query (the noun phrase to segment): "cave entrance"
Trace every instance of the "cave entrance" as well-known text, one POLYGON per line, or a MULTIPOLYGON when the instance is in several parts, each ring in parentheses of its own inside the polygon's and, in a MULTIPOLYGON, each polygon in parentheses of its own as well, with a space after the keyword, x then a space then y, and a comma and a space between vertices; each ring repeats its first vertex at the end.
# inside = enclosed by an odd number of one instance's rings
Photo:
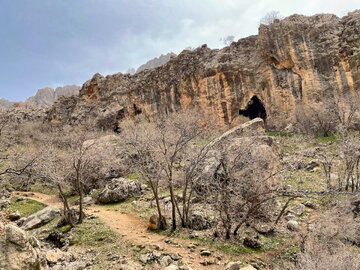
POLYGON ((250 101, 249 101, 246 109, 244 110, 239 110, 239 115, 242 115, 251 119, 251 120, 258 117, 263 118, 261 119, 265 120, 267 115, 266 112, 265 108, 262 103, 257 96, 253 96, 250 101))

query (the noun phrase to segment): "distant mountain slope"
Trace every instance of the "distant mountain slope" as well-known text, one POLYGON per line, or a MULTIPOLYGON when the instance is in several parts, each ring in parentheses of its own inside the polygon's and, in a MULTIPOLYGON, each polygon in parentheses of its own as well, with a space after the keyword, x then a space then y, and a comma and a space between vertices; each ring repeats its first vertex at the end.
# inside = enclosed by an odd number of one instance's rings
POLYGON ((55 90, 49 87, 46 87, 38 90, 35 96, 33 96, 27 99, 24 104, 25 106, 46 107, 48 107, 52 105, 55 101, 57 99, 61 96, 69 96, 76 95, 79 93, 80 87, 75 85, 68 85, 70 86, 58 87, 55 90))
POLYGON ((36 94, 30 97, 24 102, 13 102, 8 100, 4 98, 0 98, 0 109, 9 109, 14 107, 14 103, 20 107, 36 107, 40 108, 49 107, 53 105, 53 104, 59 97, 64 96, 68 97, 74 95, 78 94, 81 87, 74 85, 69 85, 62 87, 58 87, 54 90, 53 88, 47 87, 38 90, 36 94))
POLYGON ((3 108, 8 109, 13 107, 13 102, 10 101, 4 98, 0 98, 0 108, 3 108))
POLYGON ((161 56, 155 58, 150 60, 144 64, 139 67, 136 71, 136 73, 147 69, 151 69, 162 65, 168 62, 172 56, 175 57, 176 55, 176 54, 171 52, 165 55, 162 54, 161 56))

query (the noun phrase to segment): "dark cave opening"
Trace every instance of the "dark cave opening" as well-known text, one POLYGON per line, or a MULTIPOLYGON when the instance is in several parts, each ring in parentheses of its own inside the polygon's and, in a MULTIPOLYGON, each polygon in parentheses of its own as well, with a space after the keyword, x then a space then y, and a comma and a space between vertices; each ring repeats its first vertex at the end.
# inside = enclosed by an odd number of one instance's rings
POLYGON ((249 102, 246 109, 244 110, 239 110, 239 115, 242 115, 251 119, 251 120, 258 117, 263 118, 261 119, 265 120, 267 115, 266 112, 265 108, 262 103, 257 96, 253 96, 249 102))
POLYGON ((141 114, 142 113, 142 109, 137 107, 136 104, 133 104, 134 110, 134 114, 135 116, 141 114))

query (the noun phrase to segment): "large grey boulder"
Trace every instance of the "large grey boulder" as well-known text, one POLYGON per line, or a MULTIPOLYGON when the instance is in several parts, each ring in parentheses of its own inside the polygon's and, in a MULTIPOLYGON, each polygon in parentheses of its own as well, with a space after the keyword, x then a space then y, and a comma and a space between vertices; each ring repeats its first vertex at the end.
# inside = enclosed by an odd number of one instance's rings
POLYGON ((26 230, 29 230, 40 227, 48 223, 54 219, 60 214, 60 210, 55 207, 49 206, 28 217, 23 223, 21 227, 26 230))
POLYGON ((98 202, 103 203, 112 203, 121 202, 133 197, 141 194, 147 187, 137 181, 124 178, 118 178, 112 180, 100 193, 97 198, 98 202))
MULTIPOLYGON (((271 186, 277 182, 275 177, 272 177, 277 170, 279 163, 278 149, 272 138, 272 137, 265 135, 264 121, 260 118, 256 118, 243 124, 235 127, 226 132, 215 140, 209 145, 210 150, 203 166, 204 170, 203 176, 204 180, 213 178, 220 166, 222 157, 222 153, 226 153, 227 158, 230 162, 235 160, 239 160, 239 153, 242 153, 248 163, 260 173, 258 178, 264 181, 264 184, 271 186)), ((245 166, 246 170, 239 169, 239 179, 241 174, 250 173, 251 168, 249 166, 245 166)))
POLYGON ((41 269, 41 265, 43 261, 41 253, 39 249, 34 247, 30 244, 28 236, 25 231, 15 225, 11 223, 4 226, 5 225, 0 226, 4 228, 3 232, 0 235, 0 269, 13 270, 36 270, 41 269))

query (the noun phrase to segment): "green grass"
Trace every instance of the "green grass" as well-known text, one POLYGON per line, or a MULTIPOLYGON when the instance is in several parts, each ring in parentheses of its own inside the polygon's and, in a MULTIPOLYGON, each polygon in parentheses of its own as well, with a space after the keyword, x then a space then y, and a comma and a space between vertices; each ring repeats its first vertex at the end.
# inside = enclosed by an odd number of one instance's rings
POLYGON ((142 177, 142 175, 138 173, 132 173, 128 175, 127 174, 126 178, 131 180, 135 180, 141 177, 142 177))
POLYGON ((295 135, 294 133, 289 133, 281 131, 266 131, 266 135, 271 136, 286 137, 291 137, 295 135))
POLYGON ((89 220, 85 219, 83 223, 74 227, 72 231, 75 236, 71 240, 71 245, 77 245, 85 247, 95 247, 102 246, 106 244, 114 243, 118 240, 118 235, 113 231, 104 223, 96 219, 89 220))
POLYGON ((36 192, 40 193, 47 194, 51 195, 56 194, 57 190, 56 188, 47 186, 40 183, 37 183, 31 186, 31 190, 32 192, 36 192))
POLYGON ((41 203, 30 199, 26 199, 21 201, 17 201, 18 197, 14 197, 11 199, 11 203, 9 207, 10 211, 14 212, 15 211, 19 211, 22 217, 27 217, 41 210, 47 206, 41 203))
POLYGON ((338 137, 334 135, 332 136, 325 137, 323 136, 316 136, 316 137, 319 141, 319 142, 323 143, 327 143, 329 142, 333 143, 336 142, 337 138, 338 137))

